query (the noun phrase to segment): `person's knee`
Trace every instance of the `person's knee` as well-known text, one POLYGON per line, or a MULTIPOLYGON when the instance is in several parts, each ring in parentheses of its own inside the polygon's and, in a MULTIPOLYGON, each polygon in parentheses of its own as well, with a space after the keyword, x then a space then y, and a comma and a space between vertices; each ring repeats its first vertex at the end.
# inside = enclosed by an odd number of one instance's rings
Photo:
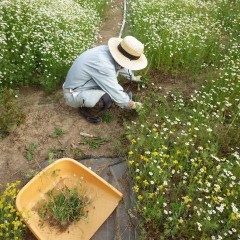
POLYGON ((112 100, 108 93, 106 93, 102 96, 103 104, 104 102, 104 106, 103 110, 104 110, 108 109, 111 105, 112 104, 112 100))

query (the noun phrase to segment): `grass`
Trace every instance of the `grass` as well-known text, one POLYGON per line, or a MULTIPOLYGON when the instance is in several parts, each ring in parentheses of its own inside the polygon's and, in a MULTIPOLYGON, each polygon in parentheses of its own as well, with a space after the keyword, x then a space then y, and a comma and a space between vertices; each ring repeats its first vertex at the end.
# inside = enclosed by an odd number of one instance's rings
POLYGON ((24 178, 29 181, 29 180, 39 173, 39 170, 33 169, 28 169, 24 175, 24 178))
POLYGON ((61 148, 53 148, 48 151, 48 161, 50 164, 54 162, 57 159, 59 159, 63 157, 66 150, 64 147, 59 147, 61 148))
POLYGON ((65 133, 63 129, 56 127, 53 134, 50 135, 51 138, 57 138, 59 136, 65 135, 63 134, 65 133))
POLYGON ((30 143, 27 148, 26 151, 26 157, 28 161, 32 161, 34 159, 35 151, 35 150, 37 146, 35 143, 30 143))
POLYGON ((77 160, 83 158, 85 156, 83 150, 77 147, 71 147, 70 150, 71 156, 72 154, 73 159, 77 160))
POLYGON ((113 120, 113 116, 111 112, 107 111, 105 112, 101 115, 101 117, 103 122, 107 123, 111 123, 113 120))
POLYGON ((81 144, 85 144, 89 145, 90 148, 94 149, 98 148, 102 145, 103 145, 112 140, 112 138, 110 137, 93 138, 83 137, 83 140, 79 143, 81 144))
POLYGON ((80 193, 77 187, 69 188, 66 186, 58 190, 55 188, 47 193, 47 200, 43 200, 38 203, 38 213, 41 218, 43 222, 48 222, 50 225, 55 226, 63 230, 67 228, 71 223, 79 221, 81 219, 86 219, 88 213, 86 207, 91 203, 85 194, 80 193))
POLYGON ((18 91, 16 90, 4 88, 0 90, 0 139, 5 138, 14 126, 17 126, 24 122, 25 115, 24 115, 22 107, 19 104, 17 100, 18 98, 18 91))

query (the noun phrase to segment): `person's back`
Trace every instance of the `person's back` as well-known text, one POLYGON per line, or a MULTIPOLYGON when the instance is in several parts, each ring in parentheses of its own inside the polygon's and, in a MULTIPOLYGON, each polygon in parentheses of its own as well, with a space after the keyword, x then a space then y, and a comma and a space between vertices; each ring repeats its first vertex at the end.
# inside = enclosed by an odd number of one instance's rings
MULTIPOLYGON (((84 52, 80 55, 78 57, 73 63, 71 67, 68 72, 65 83, 64 82, 64 87, 74 89, 81 86, 90 80, 93 80, 93 76, 96 72, 104 72, 108 74, 113 71, 114 75, 116 72, 114 61, 109 50, 108 46, 104 45, 101 45, 88 50, 84 52)), ((88 86, 84 85, 86 87, 97 87, 96 82, 91 82, 93 83, 88 82, 88 86)))

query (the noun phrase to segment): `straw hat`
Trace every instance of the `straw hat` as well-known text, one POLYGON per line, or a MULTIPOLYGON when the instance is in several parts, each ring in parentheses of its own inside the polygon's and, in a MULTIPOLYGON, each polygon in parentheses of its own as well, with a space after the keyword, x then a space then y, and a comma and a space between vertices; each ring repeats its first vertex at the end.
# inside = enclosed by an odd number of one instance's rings
POLYGON ((115 61, 121 66, 130 70, 139 70, 145 68, 147 65, 147 59, 145 55, 143 54, 144 46, 143 44, 134 37, 130 36, 126 36, 124 39, 115 37, 109 39, 108 44, 109 49, 115 61))

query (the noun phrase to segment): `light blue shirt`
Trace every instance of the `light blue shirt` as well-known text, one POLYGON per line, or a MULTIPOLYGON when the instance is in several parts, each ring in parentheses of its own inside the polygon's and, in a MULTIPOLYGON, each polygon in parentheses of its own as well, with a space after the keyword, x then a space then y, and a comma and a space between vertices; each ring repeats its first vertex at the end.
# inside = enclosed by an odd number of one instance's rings
MULTIPOLYGON (((108 46, 104 45, 95 47, 82 53, 73 63, 68 73, 64 84, 64 88, 68 88, 73 90, 75 92, 84 92, 84 91, 97 89, 102 90, 110 95, 111 99, 119 106, 123 108, 129 108, 128 104, 131 99, 129 98, 128 94, 124 91, 122 87, 118 82, 117 77, 118 73, 122 75, 126 78, 130 80, 134 75, 132 71, 125 69, 120 67, 113 58, 109 50, 108 46)), ((95 95, 89 96, 94 103, 95 103, 102 97, 97 94, 95 95)))

